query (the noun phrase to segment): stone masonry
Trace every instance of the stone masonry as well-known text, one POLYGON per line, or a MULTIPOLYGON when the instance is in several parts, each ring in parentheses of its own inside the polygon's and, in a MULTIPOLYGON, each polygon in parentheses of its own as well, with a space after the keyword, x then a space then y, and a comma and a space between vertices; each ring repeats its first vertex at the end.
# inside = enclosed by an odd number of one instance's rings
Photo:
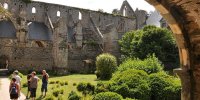
MULTIPOLYGON (((93 11, 85 9, 78 8, 60 5, 33 1, 32 3, 26 4, 20 0, 0 0, 0 2, 4 8, 8 10, 12 15, 13 18, 8 20, 0 20, 0 67, 5 68, 6 66, 10 69, 28 70, 29 69, 36 70, 47 69, 51 70, 52 68, 63 69, 67 69, 73 71, 80 71, 85 69, 83 61, 88 59, 94 63, 96 56, 104 52, 108 52, 114 55, 119 58, 120 56, 118 41, 126 31, 135 30, 140 26, 137 22, 144 23, 138 19, 135 13, 126 0, 123 3, 120 11, 121 15, 115 14, 110 14, 99 11, 93 11), (124 13, 128 13, 126 14, 123 16, 124 13)), ((139 16, 143 15, 143 20, 146 15, 142 14, 139 16)))

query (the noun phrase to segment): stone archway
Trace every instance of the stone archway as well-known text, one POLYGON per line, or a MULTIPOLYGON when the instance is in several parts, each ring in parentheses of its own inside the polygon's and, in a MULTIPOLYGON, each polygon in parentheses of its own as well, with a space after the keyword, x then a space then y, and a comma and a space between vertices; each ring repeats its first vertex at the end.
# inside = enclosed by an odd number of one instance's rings
POLYGON ((8 69, 8 64, 9 60, 8 56, 4 55, 1 55, 0 58, 0 69, 8 69))
POLYGON ((200 100, 200 8, 199 10, 200 5, 200 1, 198 0, 146 0, 146 1, 154 6, 161 14, 167 21, 169 25, 172 30, 177 42, 178 48, 179 46, 180 64, 181 69, 176 69, 175 71, 179 76, 181 78, 182 84, 182 100, 200 100))

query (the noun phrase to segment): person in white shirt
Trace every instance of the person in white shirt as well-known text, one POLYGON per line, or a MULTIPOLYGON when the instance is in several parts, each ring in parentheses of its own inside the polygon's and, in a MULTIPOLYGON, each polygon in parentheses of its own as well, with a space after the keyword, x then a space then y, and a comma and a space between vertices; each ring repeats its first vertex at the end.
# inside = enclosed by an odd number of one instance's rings
POLYGON ((21 77, 18 75, 19 73, 16 69, 13 73, 12 79, 13 78, 14 78, 16 79, 16 83, 21 87, 21 77))

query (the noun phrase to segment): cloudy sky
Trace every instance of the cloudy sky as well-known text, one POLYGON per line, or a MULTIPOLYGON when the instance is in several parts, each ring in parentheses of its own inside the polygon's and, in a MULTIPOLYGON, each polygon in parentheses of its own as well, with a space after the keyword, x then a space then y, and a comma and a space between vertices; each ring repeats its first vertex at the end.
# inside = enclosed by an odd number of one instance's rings
MULTIPOLYGON (((121 5, 124 0, 33 0, 35 1, 39 1, 51 3, 60 4, 69 6, 82 8, 94 10, 102 9, 106 12, 111 13, 113 9, 117 9, 116 8, 120 9, 121 5)), ((155 8, 150 5, 144 0, 126 0, 129 2, 133 9, 140 8, 138 9, 146 10, 148 12, 155 10, 153 9, 155 8)))

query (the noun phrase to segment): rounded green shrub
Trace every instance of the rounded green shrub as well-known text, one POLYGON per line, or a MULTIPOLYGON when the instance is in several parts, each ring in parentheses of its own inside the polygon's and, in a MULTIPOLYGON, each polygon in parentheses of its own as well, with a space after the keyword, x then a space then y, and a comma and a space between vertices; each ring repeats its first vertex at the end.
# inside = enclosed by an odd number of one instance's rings
POLYGON ((68 100, 81 100, 81 97, 79 96, 78 95, 76 92, 72 91, 69 93, 68 100))
POLYGON ((86 90, 87 88, 87 83, 81 82, 77 85, 77 90, 80 92, 86 90))
POLYGON ((60 84, 62 86, 66 85, 65 84, 65 82, 61 81, 60 84))
POLYGON ((50 81, 49 84, 55 84, 57 82, 53 81, 50 81))
POLYGON ((29 85, 27 83, 23 83, 22 85, 23 87, 27 87, 29 85))
POLYGON ((95 94, 94 100, 121 100, 124 98, 122 96, 116 93, 112 92, 104 92, 100 93, 96 95, 95 94))
POLYGON ((118 67, 118 71, 122 72, 123 71, 131 69, 142 70, 148 73, 148 74, 155 73, 159 72, 163 70, 163 67, 161 63, 155 56, 156 55, 151 55, 153 56, 148 56, 147 58, 143 60, 137 59, 128 59, 125 61, 118 67))
POLYGON ((116 92, 121 95, 125 98, 127 98, 125 97, 134 98, 142 100, 149 100, 150 98, 150 89, 151 91, 148 81, 148 74, 145 72, 141 70, 137 70, 129 69, 131 70, 127 70, 119 73, 119 72, 115 74, 113 78, 110 80, 113 81, 113 82, 110 88, 111 91, 116 92))
POLYGON ((47 95, 44 100, 55 100, 56 98, 52 95, 47 95))
POLYGON ((68 81, 65 81, 64 84, 67 85, 68 85, 68 81))
POLYGON ((73 82, 73 86, 76 86, 78 84, 74 83, 73 82))
POLYGON ((110 54, 106 53, 105 53, 103 54, 102 54, 98 56, 97 55, 96 62, 96 68, 97 66, 96 70, 97 68, 96 74, 98 79, 106 80, 111 78, 112 77, 112 73, 116 70, 117 66, 117 62, 116 57, 110 54))
POLYGON ((56 88, 53 92, 53 94, 56 98, 57 96, 58 98, 59 94, 63 94, 64 92, 64 90, 60 88, 57 89, 56 88))
POLYGON ((172 76, 168 75, 167 74, 163 72, 158 72, 160 73, 155 73, 150 75, 149 77, 149 81, 151 89, 151 98, 154 100, 180 100, 181 94, 181 84, 179 79, 172 76))
POLYGON ((95 89, 95 93, 106 92, 111 91, 109 90, 110 88, 110 84, 112 84, 108 81, 109 82, 100 82, 102 81, 98 82, 96 88, 95 89))
POLYGON ((91 93, 93 94, 95 89, 95 86, 90 83, 87 83, 81 82, 77 85, 77 89, 80 93, 81 92, 86 95, 86 94, 91 93))
POLYGON ((58 79, 56 82, 55 80, 56 84, 57 84, 61 83, 60 82, 58 79))

